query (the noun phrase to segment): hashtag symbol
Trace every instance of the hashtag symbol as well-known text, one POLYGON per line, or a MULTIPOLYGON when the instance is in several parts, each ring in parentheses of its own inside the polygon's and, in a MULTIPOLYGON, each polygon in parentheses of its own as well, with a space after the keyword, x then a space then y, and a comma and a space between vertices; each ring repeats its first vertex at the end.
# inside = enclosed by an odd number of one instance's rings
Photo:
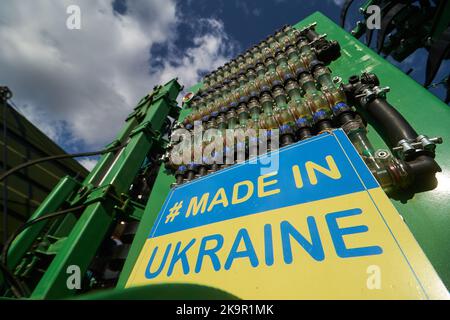
POLYGON ((172 208, 169 210, 169 214, 166 217, 165 223, 172 222, 175 218, 175 217, 179 215, 180 212, 179 212, 182 207, 183 203, 183 201, 182 201, 174 204, 172 208))

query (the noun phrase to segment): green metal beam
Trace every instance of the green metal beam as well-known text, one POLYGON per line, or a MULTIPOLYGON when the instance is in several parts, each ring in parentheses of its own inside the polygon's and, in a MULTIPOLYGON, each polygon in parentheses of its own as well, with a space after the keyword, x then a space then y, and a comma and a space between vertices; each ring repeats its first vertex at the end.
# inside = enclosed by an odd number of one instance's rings
MULTIPOLYGON (((79 182, 68 176, 66 176, 59 182, 30 218, 32 220, 40 217, 46 214, 56 211, 75 190, 80 186, 79 182)), ((46 225, 48 221, 42 221, 31 226, 22 232, 11 245, 8 256, 8 266, 12 271, 24 256, 46 225)))
MULTIPOLYGON (((175 182, 174 176, 167 173, 165 167, 161 166, 153 188, 145 209, 144 214, 139 225, 136 235, 129 252, 129 255, 123 268, 118 282, 116 288, 124 288, 129 275, 130 274, 139 254, 140 250, 144 244, 148 236, 148 228, 153 225, 156 218, 170 190, 171 184, 175 182)), ((190 113, 190 109, 183 109, 178 120, 181 121, 190 113)), ((199 84, 189 90, 196 92, 202 86, 199 84)))
POLYGON ((177 108, 175 100, 181 88, 175 78, 163 87, 156 88, 152 95, 133 112, 132 116, 128 118, 127 124, 120 134, 117 140, 121 142, 127 142, 126 146, 115 154, 105 156, 86 180, 85 186, 90 192, 85 201, 87 205, 73 229, 34 290, 31 296, 32 299, 49 299, 67 297, 75 294, 74 290, 68 289, 66 282, 68 276, 66 272, 69 265, 77 265, 83 274, 86 272, 99 247, 111 226, 114 219, 114 205, 120 205, 118 198, 121 193, 127 193, 146 156, 159 142, 160 135, 158 131, 163 127, 165 119, 177 108), (91 185, 94 180, 95 186, 91 185))

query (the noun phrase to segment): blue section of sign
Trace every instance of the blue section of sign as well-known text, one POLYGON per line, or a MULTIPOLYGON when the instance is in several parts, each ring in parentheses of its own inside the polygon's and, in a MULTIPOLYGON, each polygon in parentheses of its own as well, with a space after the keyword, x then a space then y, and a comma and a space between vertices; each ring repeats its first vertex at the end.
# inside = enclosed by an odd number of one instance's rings
MULTIPOLYGON (((187 229, 275 209, 334 197, 361 191, 379 186, 359 155, 343 131, 339 129, 330 134, 323 134, 307 140, 288 146, 270 154, 258 157, 256 161, 239 164, 178 187, 171 191, 159 215, 156 223, 149 237, 155 237, 187 229), (306 169, 308 163, 313 163, 323 168, 330 169, 330 164, 326 159, 332 158, 341 175, 333 178, 316 170, 315 174, 317 181, 311 181, 306 169), (252 194, 247 200, 240 203, 232 204, 233 189, 236 184, 245 180, 254 187, 252 194), (205 209, 202 214, 200 208, 195 216, 192 206, 190 214, 186 217, 191 201, 196 196, 195 203, 200 207, 201 198, 205 197, 205 209), (267 196, 261 196, 258 192, 258 184, 267 183, 262 191, 272 193, 267 196), (301 177, 301 187, 298 178, 294 179, 293 166, 297 166, 297 172, 301 177), (222 201, 208 210, 213 199, 222 201), (269 173, 273 174, 263 180, 257 178, 269 173), (222 193, 218 195, 222 187, 222 193)), ((245 194, 247 188, 243 187, 240 191, 245 194)))

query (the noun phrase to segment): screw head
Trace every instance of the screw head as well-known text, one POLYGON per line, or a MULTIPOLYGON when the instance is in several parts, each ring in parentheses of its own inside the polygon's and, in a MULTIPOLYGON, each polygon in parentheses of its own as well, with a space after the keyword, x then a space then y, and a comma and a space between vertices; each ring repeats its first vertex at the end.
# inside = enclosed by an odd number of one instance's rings
POLYGON ((337 84, 342 82, 342 78, 338 76, 336 76, 332 78, 333 82, 333 83, 337 84))
POLYGON ((380 149, 376 151, 375 155, 376 157, 381 159, 385 159, 389 158, 390 155, 388 151, 383 149, 380 149))

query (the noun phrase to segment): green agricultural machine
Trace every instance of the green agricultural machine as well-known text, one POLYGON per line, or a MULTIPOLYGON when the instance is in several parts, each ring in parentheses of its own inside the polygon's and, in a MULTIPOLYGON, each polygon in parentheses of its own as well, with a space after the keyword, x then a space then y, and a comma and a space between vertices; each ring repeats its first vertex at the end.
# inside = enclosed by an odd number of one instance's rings
POLYGON ((201 83, 187 90, 180 108, 176 100, 183 88, 176 79, 157 87, 140 101, 126 120, 115 141, 108 145, 96 166, 83 181, 68 176, 62 179, 24 226, 20 227, 3 249, 0 295, 5 298, 36 299, 352 299, 448 299, 450 283, 450 154, 446 144, 450 139, 450 109, 435 96, 320 13, 316 13, 293 26, 286 26, 218 69, 206 75, 201 83))

